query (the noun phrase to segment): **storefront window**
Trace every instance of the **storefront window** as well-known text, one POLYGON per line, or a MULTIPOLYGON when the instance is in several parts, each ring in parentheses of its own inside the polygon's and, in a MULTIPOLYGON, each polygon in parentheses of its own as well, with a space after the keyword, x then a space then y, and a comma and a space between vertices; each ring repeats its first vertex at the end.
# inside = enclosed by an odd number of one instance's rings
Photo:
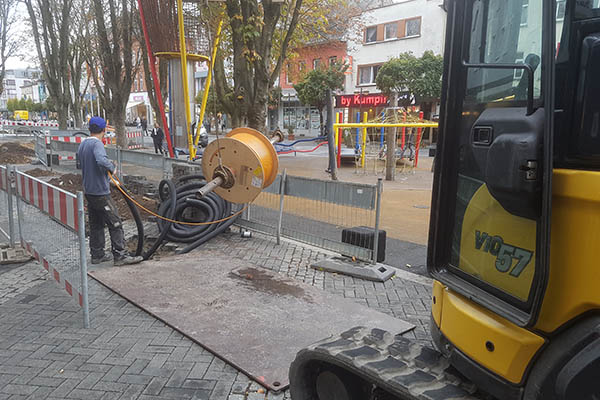
POLYGON ((286 106, 284 106, 283 113, 283 123, 284 129, 288 129, 290 127, 295 130, 318 130, 320 125, 319 113, 317 109, 302 106, 297 102, 295 103, 290 103, 286 106))

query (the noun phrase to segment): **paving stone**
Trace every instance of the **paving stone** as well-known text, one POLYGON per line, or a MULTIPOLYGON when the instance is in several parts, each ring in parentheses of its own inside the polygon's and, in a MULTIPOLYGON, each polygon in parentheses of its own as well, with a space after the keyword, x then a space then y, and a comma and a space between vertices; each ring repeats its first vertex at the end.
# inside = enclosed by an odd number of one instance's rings
MULTIPOLYGON (((33 388, 26 393, 11 394, 0 392, 0 396, 35 396, 39 398, 58 399, 81 397, 109 399, 128 398, 162 399, 181 398, 246 400, 289 399, 289 391, 273 395, 212 354, 91 279, 89 288, 92 328, 82 330, 80 308, 53 282, 37 278, 48 274, 37 263, 32 262, 0 275, 0 367, 0 387, 5 387, 20 376, 13 388, 26 381, 33 388), (16 285, 25 289, 15 293, 9 285, 16 285), (248 399, 243 397, 250 386, 248 399), (9 276, 11 284, 2 279, 9 276)), ((379 284, 313 270, 308 267, 313 262, 326 256, 317 250, 285 240, 281 246, 274 245, 274 239, 258 234, 248 241, 233 233, 220 236, 206 245, 255 264, 287 275, 416 324, 418 328, 406 334, 421 344, 432 345, 428 331, 431 287, 400 278, 379 284)))

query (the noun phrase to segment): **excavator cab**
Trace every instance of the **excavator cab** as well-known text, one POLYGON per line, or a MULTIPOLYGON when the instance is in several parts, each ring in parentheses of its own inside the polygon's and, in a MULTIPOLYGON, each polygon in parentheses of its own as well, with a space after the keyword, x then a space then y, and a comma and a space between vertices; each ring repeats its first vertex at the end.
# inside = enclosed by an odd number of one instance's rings
MULTIPOLYGON (((578 365, 579 372, 557 385, 556 379, 579 353, 575 350, 544 362, 548 373, 539 373, 539 364, 564 336, 599 311, 600 295, 577 292, 588 279, 600 284, 592 252, 587 253, 570 233, 584 204, 590 218, 597 218, 599 192, 587 197, 585 184, 600 187, 600 72, 600 2, 596 0, 549 1, 545 0, 457 0, 448 2, 448 23, 445 53, 445 71, 440 128, 439 158, 436 162, 428 253, 428 270, 435 280, 432 307, 432 334, 439 348, 462 373, 488 392, 501 399, 585 399, 600 393, 600 385, 593 381, 579 382, 600 361, 600 349, 590 359, 578 365), (558 297, 574 306, 561 316, 558 297), (561 257, 562 253, 580 254, 579 261, 561 257)), ((570 340, 581 344, 592 339, 578 332, 570 340)), ((591 229, 598 240, 597 226, 587 221, 579 229, 591 229)))
POLYGON ((463 399, 494 398, 504 400, 600 400, 600 275, 597 258, 600 235, 600 0, 446 0, 447 20, 439 137, 434 174, 427 263, 433 282, 431 309, 431 335, 439 353, 378 329, 356 328, 300 351, 290 369, 290 388, 294 400, 365 399, 395 398, 408 399, 463 399))

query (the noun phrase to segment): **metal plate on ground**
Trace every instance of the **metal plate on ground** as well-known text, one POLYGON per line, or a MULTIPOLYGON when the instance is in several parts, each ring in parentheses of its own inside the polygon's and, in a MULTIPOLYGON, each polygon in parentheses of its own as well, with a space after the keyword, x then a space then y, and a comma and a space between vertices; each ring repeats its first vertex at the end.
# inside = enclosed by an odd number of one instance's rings
POLYGON ((368 308, 351 300, 342 298, 278 273, 257 267, 249 262, 233 258, 221 252, 206 250, 126 267, 113 267, 90 273, 95 279, 197 342, 270 389, 278 391, 288 387, 288 369, 297 352, 308 345, 356 326, 376 327, 398 334, 412 329, 414 325, 368 308))

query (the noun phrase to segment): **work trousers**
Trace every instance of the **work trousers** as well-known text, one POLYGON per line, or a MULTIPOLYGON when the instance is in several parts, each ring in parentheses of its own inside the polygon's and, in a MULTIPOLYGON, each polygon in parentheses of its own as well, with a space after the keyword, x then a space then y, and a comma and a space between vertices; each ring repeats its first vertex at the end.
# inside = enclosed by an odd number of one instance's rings
POLYGON ((115 259, 120 258, 126 255, 125 247, 124 234, 120 217, 110 195, 86 195, 88 210, 90 238, 89 243, 91 255, 93 259, 100 259, 104 256, 105 236, 104 226, 108 226, 111 242, 112 252, 115 259))
POLYGON ((163 154, 162 140, 159 140, 155 138, 153 138, 155 153, 158 154, 158 153, 163 154))

